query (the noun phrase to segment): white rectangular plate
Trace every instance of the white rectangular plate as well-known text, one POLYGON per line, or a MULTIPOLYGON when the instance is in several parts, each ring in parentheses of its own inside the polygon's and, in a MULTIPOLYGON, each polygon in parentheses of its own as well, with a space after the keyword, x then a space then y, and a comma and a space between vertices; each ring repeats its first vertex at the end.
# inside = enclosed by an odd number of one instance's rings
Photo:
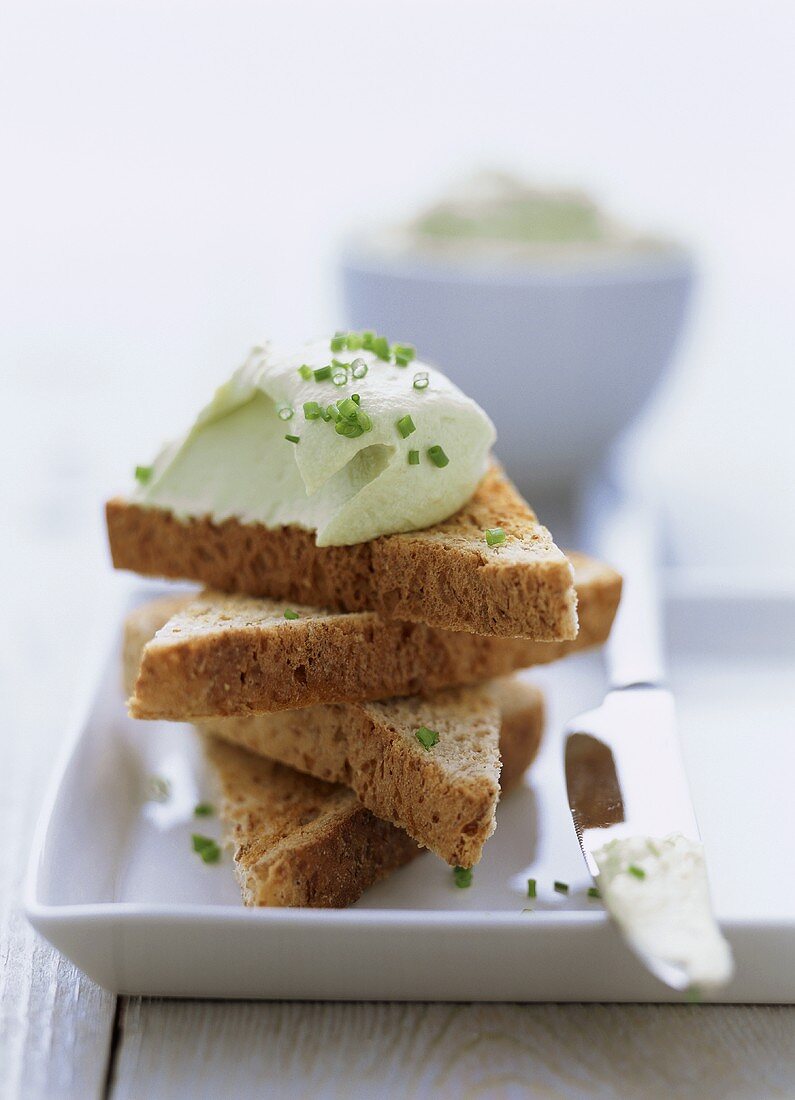
MULTIPOLYGON (((102 672, 79 722, 38 831, 27 889, 27 916, 45 937, 106 989, 132 994, 196 997, 327 999, 661 1001, 678 999, 644 971, 624 947, 602 909, 585 894, 589 883, 568 812, 562 774, 560 731, 567 719, 601 700, 604 684, 599 655, 582 655, 527 675, 547 691, 548 719, 544 749, 520 790, 503 800, 497 826, 469 890, 455 887, 450 869, 428 853, 371 890, 348 910, 245 910, 240 903, 228 852, 219 866, 205 866, 191 850, 190 832, 218 834, 215 818, 193 819, 194 803, 212 795, 192 733, 187 726, 134 722, 126 716, 119 682, 117 613, 113 641, 104 647, 102 672), (151 776, 168 777, 173 794, 167 803, 145 801, 151 776), (527 900, 527 877, 537 878, 538 898, 527 900), (554 879, 570 883, 568 898, 553 892, 554 879)), ((669 656, 687 765, 707 852, 716 911, 737 955, 737 977, 722 995, 724 1001, 795 1001, 795 885, 791 854, 791 793, 795 762, 795 594, 708 591, 674 576, 666 601, 669 656)))

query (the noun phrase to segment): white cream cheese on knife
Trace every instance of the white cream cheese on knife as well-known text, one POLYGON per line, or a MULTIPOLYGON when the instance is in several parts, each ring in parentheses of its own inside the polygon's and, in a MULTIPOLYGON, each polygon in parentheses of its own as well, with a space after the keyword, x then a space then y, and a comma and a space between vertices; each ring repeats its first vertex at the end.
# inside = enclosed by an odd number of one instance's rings
POLYGON ((597 880, 604 903, 630 943, 639 953, 652 955, 684 971, 692 986, 705 989, 722 984, 731 977, 734 967, 730 948, 717 927, 711 907, 703 846, 681 834, 672 834, 665 838, 633 837, 613 840, 592 853, 600 872, 597 880))
POLYGON ((497 432, 485 412, 435 368, 415 358, 404 366, 363 349, 332 350, 329 337, 291 349, 257 348, 201 412, 187 435, 164 448, 133 493, 137 504, 168 509, 181 519, 207 516, 217 523, 230 518, 269 526, 296 525, 316 531, 318 546, 352 544, 387 534, 422 529, 448 518, 470 498, 484 473, 497 432), (357 394, 368 429, 353 438, 338 433, 333 420, 305 419, 304 403, 316 402, 323 410, 357 394), (345 365, 343 385, 314 378, 334 361, 345 365), (410 416, 413 430, 405 436, 397 424, 410 416))

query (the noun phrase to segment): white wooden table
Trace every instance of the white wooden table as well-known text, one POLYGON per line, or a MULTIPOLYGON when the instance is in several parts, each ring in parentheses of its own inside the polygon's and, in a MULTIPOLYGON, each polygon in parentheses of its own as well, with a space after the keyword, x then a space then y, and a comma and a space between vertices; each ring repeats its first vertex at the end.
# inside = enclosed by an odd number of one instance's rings
MULTIPOLYGON (((68 380, 53 391, 35 425, 36 446, 31 450, 32 419, 8 418, 2 466, 12 474, 3 480, 0 514, 12 518, 0 549, 5 585, 0 642, 0 691, 12 710, 3 732, 0 777, 0 1096, 10 1100, 168 1097, 267 1096, 600 1096, 762 1098, 795 1096, 795 1012, 785 1007, 329 1004, 163 1002, 113 997, 91 983, 35 936, 19 912, 17 899, 33 824, 81 667, 81 642, 102 603, 103 589, 114 581, 106 563, 99 502, 118 474, 120 443, 114 432, 96 432, 86 412, 86 394, 68 380)), ((118 413, 117 399, 106 393, 93 406, 106 424, 118 413)), ((41 398, 35 377, 21 386, 26 400, 41 398)))

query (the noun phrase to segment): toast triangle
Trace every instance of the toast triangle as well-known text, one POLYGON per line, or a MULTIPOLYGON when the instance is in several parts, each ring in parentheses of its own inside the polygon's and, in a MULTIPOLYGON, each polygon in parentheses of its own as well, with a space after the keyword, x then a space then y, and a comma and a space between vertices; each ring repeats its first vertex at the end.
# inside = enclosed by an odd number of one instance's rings
POLYGON ((358 702, 433 691, 507 675, 517 669, 558 659, 571 652, 602 643, 608 635, 620 599, 621 579, 611 568, 579 554, 572 554, 580 606, 580 633, 573 641, 552 643, 519 638, 497 638, 387 619, 371 612, 336 613, 296 604, 289 611, 299 617, 285 620, 286 605, 272 600, 209 592, 194 598, 166 599, 161 605, 165 614, 153 639, 143 611, 139 630, 133 615, 128 626, 143 651, 140 669, 131 687, 130 712, 136 718, 186 720, 247 715, 338 702, 358 702))
POLYGON ((571 565, 497 463, 492 464, 469 502, 446 521, 421 531, 386 536, 350 546, 317 547, 314 532, 295 526, 272 528, 231 519, 218 524, 203 516, 183 521, 166 509, 147 507, 117 497, 106 503, 106 519, 113 566, 147 575, 196 581, 216 590, 347 611, 375 611, 391 618, 481 634, 555 641, 574 639, 577 633, 577 610, 571 565), (508 537, 504 545, 489 547, 485 539, 486 529, 502 528, 508 537))
MULTIPOLYGON (((356 902, 366 888, 415 858, 423 851, 404 831, 372 815, 350 790, 311 777, 213 737, 205 737, 206 756, 220 793, 219 812, 227 841, 233 850, 235 869, 245 905, 340 907, 356 902)), ((519 683, 504 687, 500 740, 505 788, 515 786, 538 750, 540 696, 519 683)))
MULTIPOLYGON (((322 779, 348 786, 375 815, 398 826, 452 865, 471 866, 481 858, 483 846, 493 831, 500 786, 499 728, 503 709, 509 709, 510 690, 519 690, 522 703, 534 706, 533 738, 538 739, 544 712, 536 692, 528 686, 511 689, 507 680, 405 698, 356 704, 329 704, 240 718, 209 717, 200 723, 202 731, 322 779), (439 741, 427 748, 416 734, 423 728, 434 731, 439 741)), ((133 680, 143 644, 176 602, 171 598, 138 608, 128 619, 124 646, 125 680, 133 680)))

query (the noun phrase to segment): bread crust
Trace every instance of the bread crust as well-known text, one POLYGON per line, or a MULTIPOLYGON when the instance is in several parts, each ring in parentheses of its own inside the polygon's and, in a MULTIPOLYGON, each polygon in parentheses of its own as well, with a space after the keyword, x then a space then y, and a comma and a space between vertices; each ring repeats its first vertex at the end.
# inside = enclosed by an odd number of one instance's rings
POLYGON ((317 547, 314 533, 296 526, 273 528, 231 520, 216 524, 206 517, 180 521, 168 510, 143 506, 116 498, 106 504, 107 526, 113 566, 148 575, 197 581, 214 589, 350 611, 374 611, 391 618, 486 635, 560 641, 577 637, 577 615, 571 565, 498 465, 492 465, 470 501, 447 521, 422 531, 386 536, 351 546, 317 547), (505 545, 491 548, 485 543, 484 530, 499 527, 509 536, 505 545))
MULTIPOLYGON (((576 639, 564 642, 543 642, 522 638, 504 638, 451 631, 418 623, 402 622, 369 612, 332 614, 301 606, 299 620, 285 621, 283 604, 209 592, 179 605, 170 597, 159 606, 171 612, 157 637, 145 646, 129 707, 136 718, 186 720, 199 718, 243 716, 330 703, 357 702, 410 695, 469 684, 509 674, 517 669, 558 659, 570 652, 601 644, 608 636, 620 598, 621 578, 612 569, 582 555, 572 553, 580 608, 580 630, 576 639)), ((152 612, 143 609, 131 615, 127 630, 143 646, 152 612)))

